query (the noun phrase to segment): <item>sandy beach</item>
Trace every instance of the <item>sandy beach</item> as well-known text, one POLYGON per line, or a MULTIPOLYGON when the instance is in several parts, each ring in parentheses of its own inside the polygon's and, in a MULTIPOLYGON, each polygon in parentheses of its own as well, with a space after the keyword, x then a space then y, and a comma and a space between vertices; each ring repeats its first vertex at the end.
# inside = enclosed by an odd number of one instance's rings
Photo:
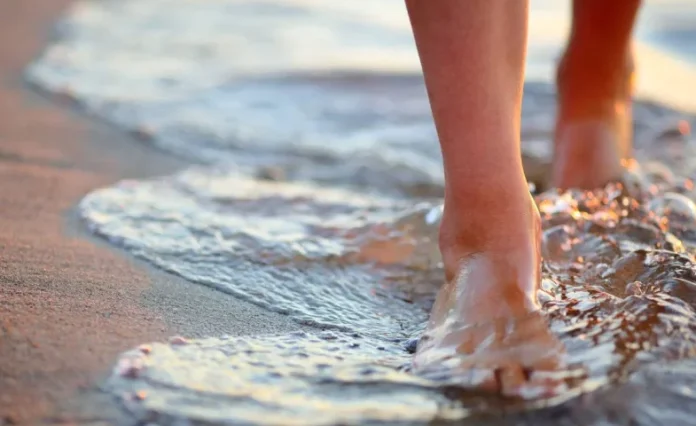
MULTIPOLYGON (((644 34, 673 34, 665 29, 681 0, 655 0, 672 4, 671 15, 648 14, 651 26, 635 38, 640 75, 635 113, 637 161, 655 160, 644 182, 654 189, 644 203, 619 212, 620 191, 609 188, 593 202, 591 195, 538 194, 544 206, 544 274, 550 316, 568 352, 567 386, 568 402, 546 400, 528 412, 488 396, 451 392, 441 377, 430 380, 410 371, 412 355, 442 278, 436 241, 442 202, 428 198, 442 190, 439 150, 405 11, 384 0, 342 5, 301 0, 211 0, 207 8, 184 0, 116 2, 5 0, 0 6, 0 424, 179 424, 184 420, 228 424, 308 424, 362 424, 371 421, 478 422, 480 412, 489 424, 677 424, 693 412, 696 344, 696 275, 692 256, 696 243, 695 166, 696 147, 685 129, 694 125, 693 64, 641 39, 644 34), (407 259, 378 261, 384 230, 418 248, 407 259), (641 285, 652 285, 661 299, 654 299, 641 285)), ((554 2, 538 1, 532 13, 522 135, 528 179, 542 182, 549 159, 547 144, 554 119, 553 59, 567 25, 554 2)))
POLYGON ((71 423, 110 423, 121 415, 110 397, 98 392, 99 381, 107 374, 119 353, 142 342, 165 339, 173 335, 199 336, 275 332, 299 328, 285 317, 230 298, 220 298, 216 291, 194 285, 130 259, 85 232, 72 211, 76 203, 89 191, 124 178, 144 177, 172 172, 182 165, 178 160, 130 139, 122 133, 71 112, 70 103, 60 99, 47 100, 26 87, 21 76, 22 68, 40 52, 51 32, 53 22, 71 1, 9 0, 0 4, 0 129, 0 424, 71 423))

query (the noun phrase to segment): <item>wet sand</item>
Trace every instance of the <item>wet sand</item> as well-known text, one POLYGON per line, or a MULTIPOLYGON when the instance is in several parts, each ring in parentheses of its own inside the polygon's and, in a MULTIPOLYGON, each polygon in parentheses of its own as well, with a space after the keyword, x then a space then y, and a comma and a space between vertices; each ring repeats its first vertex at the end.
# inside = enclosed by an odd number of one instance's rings
MULTIPOLYGON (((0 263, 0 424, 50 422, 125 423, 114 399, 128 400, 142 383, 130 380, 126 387, 111 387, 114 400, 97 389, 113 366, 118 354, 143 342, 161 341, 174 334, 195 337, 286 332, 298 328, 287 317, 269 313, 207 288, 187 282, 155 270, 91 237, 77 219, 76 204, 96 188, 110 185, 122 178, 138 178, 171 173, 184 164, 118 132, 75 114, 71 98, 45 100, 23 87, 20 76, 24 65, 37 54, 47 37, 47 29, 67 2, 54 3, 49 7, 37 1, 12 0, 0 8, 0 22, 0 33, 13 42, 0 47, 0 63, 8 69, 0 71, 0 116, 5 120, 0 127, 0 263)), ((581 416, 625 417, 630 414, 650 421, 649 411, 682 402, 658 386, 674 384, 658 375, 654 387, 643 379, 615 391, 590 395, 589 403, 581 401, 564 412, 556 412, 552 417, 571 423, 588 424, 581 416), (612 402, 635 393, 632 406, 612 402), (663 396, 663 404, 645 389, 663 396), (603 400, 608 411, 596 410, 603 400), (647 415, 637 410, 645 406, 647 415)), ((144 400, 147 411, 129 424, 153 421, 150 408, 158 403, 157 380, 150 380, 158 371, 169 378, 187 370, 179 363, 168 363, 155 344, 153 369, 147 368, 143 381, 156 387, 144 400)), ((164 405, 166 414, 186 401, 196 409, 208 393, 184 381, 182 397, 164 405)), ((210 375, 204 385, 230 385, 222 377, 231 360, 217 357, 208 363, 210 375)), ((201 362, 195 340, 188 358, 195 361, 190 371, 199 372, 201 362)), ((246 273, 225 268, 220 274, 226 278, 246 273)), ((121 212, 133 204, 119 202, 110 211, 121 212)), ((226 372, 232 380, 246 377, 238 371, 226 372)), ((272 402, 289 402, 285 391, 272 402)), ((343 388, 335 393, 336 400, 346 400, 343 388)), ((232 350, 244 346, 230 338, 232 350)), ((502 421, 534 424, 510 417, 502 421)), ((219 399, 202 407, 219 407, 219 399)), ((343 342, 353 349, 360 347, 353 342, 343 342)), ((239 414, 232 403, 225 408, 239 414)), ((408 358, 400 344, 397 352, 408 358)), ((293 338, 288 350, 298 347, 293 338)), ((57 85, 57 93, 68 86, 57 85)), ((206 221, 193 220, 193 226, 206 221)))
POLYGON ((53 21, 69 6, 70 0, 6 0, 0 4, 0 141, 0 425, 72 422, 96 423, 117 421, 122 415, 111 398, 98 391, 100 380, 107 374, 120 353, 140 343, 182 334, 193 337, 271 333, 298 329, 288 318, 230 298, 204 287, 191 285, 130 258, 87 234, 74 216, 73 207, 86 193, 124 178, 144 177, 174 172, 183 164, 105 125, 97 124, 71 111, 68 100, 47 100, 29 90, 21 79, 22 68, 37 55, 50 36, 53 21))

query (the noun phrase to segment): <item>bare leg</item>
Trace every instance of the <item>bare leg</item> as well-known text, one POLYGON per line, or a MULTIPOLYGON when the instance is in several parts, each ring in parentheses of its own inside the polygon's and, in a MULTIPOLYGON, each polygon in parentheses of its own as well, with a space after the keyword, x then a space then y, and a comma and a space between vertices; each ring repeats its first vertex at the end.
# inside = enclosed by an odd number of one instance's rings
MULTIPOLYGON (((538 359, 521 359, 519 353, 504 351, 513 339, 498 332, 466 332, 468 326, 523 317, 539 309, 536 295, 539 279, 539 216, 528 190, 521 162, 519 138, 528 7, 527 0, 406 0, 444 159, 445 179, 445 206, 439 241, 448 280, 437 297, 426 334, 419 345, 415 365, 420 368, 459 357, 467 368, 481 367, 472 358, 481 359, 482 351, 496 352, 497 357, 483 357, 492 363, 487 368, 508 368, 493 385, 506 392, 512 392, 526 378, 519 364, 523 362, 533 369, 538 359), (486 339, 486 349, 481 345, 486 339)), ((539 341, 539 348, 552 341, 544 324, 534 323, 525 332, 526 343, 539 341)))
POLYGON ((556 128, 552 184, 561 188, 576 187, 591 189, 620 178, 622 173, 621 160, 631 158, 632 125, 631 104, 634 70, 630 44, 633 26, 641 0, 573 0, 573 25, 570 39, 558 71, 559 111, 556 128))

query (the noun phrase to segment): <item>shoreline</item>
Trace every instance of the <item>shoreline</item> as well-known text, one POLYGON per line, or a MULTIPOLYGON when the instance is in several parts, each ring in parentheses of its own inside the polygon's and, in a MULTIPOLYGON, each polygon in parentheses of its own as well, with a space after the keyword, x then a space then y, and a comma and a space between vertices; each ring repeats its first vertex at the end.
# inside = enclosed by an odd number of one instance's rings
POLYGON ((304 328, 283 315, 273 313, 220 292, 166 273, 91 234, 80 221, 76 206, 85 194, 122 179, 146 178, 175 172, 188 164, 179 158, 140 140, 106 121, 81 112, 67 96, 54 96, 23 81, 22 71, 46 46, 54 23, 73 0, 56 0, 49 4, 36 0, 9 0, 0 6, 0 33, 6 41, 0 43, 0 173, 0 424, 72 423, 125 424, 129 419, 112 397, 99 391, 99 386, 121 353, 145 342, 164 341, 175 334, 190 337, 283 333, 304 328))
POLYGON ((68 0, 9 0, 0 5, 0 64, 0 212, 0 424, 124 422, 124 415, 111 396, 99 392, 100 381, 108 374, 119 354, 144 342, 164 340, 178 334, 191 337, 280 333, 302 328, 288 318, 229 297, 220 297, 219 292, 162 272, 91 235, 77 218, 76 205, 86 193, 122 179, 148 177, 171 173, 185 166, 185 162, 145 144, 110 126, 80 114, 59 98, 38 93, 23 81, 22 71, 48 43, 54 23, 72 2, 68 0))

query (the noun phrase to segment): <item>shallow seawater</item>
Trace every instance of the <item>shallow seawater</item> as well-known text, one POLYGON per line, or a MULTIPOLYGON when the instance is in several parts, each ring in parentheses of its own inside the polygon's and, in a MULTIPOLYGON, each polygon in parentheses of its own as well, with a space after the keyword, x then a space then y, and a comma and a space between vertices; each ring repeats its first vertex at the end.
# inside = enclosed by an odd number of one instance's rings
POLYGON ((656 163, 648 163, 642 172, 631 175, 625 188, 613 184, 597 192, 545 192, 536 197, 543 220, 543 315, 564 347, 562 368, 557 371, 565 389, 553 398, 505 399, 482 394, 466 387, 466 378, 447 373, 422 377, 410 373, 410 358, 442 277, 435 244, 440 205, 369 196, 343 189, 329 189, 298 182, 269 182, 237 174, 192 169, 174 177, 148 182, 127 182, 90 194, 80 205, 82 215, 95 232, 165 269, 198 283, 212 286, 325 331, 299 332, 282 336, 228 337, 154 344, 124 355, 108 385, 136 415, 167 421, 179 416, 208 422, 237 422, 259 424, 348 424, 369 422, 484 421, 495 423, 528 420, 536 424, 556 424, 559 418, 620 424, 628 418, 635 424, 666 424, 667 418, 685 422, 696 401, 691 400, 696 371, 690 366, 696 351, 696 264, 690 250, 696 231, 696 210, 691 179, 676 178, 656 163), (500 411, 513 413, 504 418, 480 418, 500 411), (666 404, 671 407, 667 417, 654 413, 666 404), (531 413, 524 410, 556 407, 531 413), (629 394, 632 402, 618 403, 629 394))
MULTIPOLYGON (((197 163, 231 162, 252 171, 263 165, 272 175, 332 184, 348 184, 417 196, 439 196, 442 192, 441 159, 404 3, 390 0, 362 0, 345 3, 326 3, 303 0, 208 0, 193 3, 187 0, 78 1, 57 29, 59 37, 27 71, 27 79, 37 86, 70 100, 85 111, 127 129, 145 142, 197 163)), ((532 3, 527 77, 548 80, 568 26, 567 3, 541 0, 532 3)), ((548 84, 528 83, 530 95, 525 98, 522 135, 526 163, 536 165, 549 155, 545 140, 553 119, 553 91, 548 84)), ((639 44, 677 37, 696 17, 696 8, 684 0, 646 1, 645 25, 639 25, 639 44), (679 32, 674 27, 675 13, 680 19, 679 32)), ((669 111, 645 107, 651 125, 669 111)), ((689 52, 688 43, 671 43, 681 52, 689 52)), ((690 86, 675 91, 689 98, 690 86)), ((538 183, 543 179, 535 175, 531 179, 538 183)))
MULTIPOLYGON (((174 177, 152 182, 123 182, 116 187, 96 192, 85 198, 80 205, 81 213, 93 230, 159 266, 193 281, 209 285, 272 310, 287 314, 303 323, 320 327, 356 331, 366 330, 371 335, 387 337, 403 337, 412 326, 423 321, 426 311, 413 311, 409 288, 399 288, 403 295, 389 292, 397 284, 377 283, 375 278, 381 276, 390 281, 398 281, 405 272, 377 268, 361 260, 368 256, 360 250, 369 229, 390 226, 403 217, 410 221, 423 219, 430 209, 440 210, 428 205, 409 207, 410 203, 299 182, 269 182, 234 174, 193 169, 174 177)), ((412 253, 403 252, 404 259, 425 250, 437 252, 428 234, 422 247, 412 253)), ((410 250, 415 239, 402 242, 410 250)), ((433 219, 430 232, 435 232, 437 223, 433 219)), ((385 232, 383 239, 387 240, 392 237, 385 232)))
MULTIPOLYGON (((391 0, 345 2, 209 0, 147 0, 78 2, 59 30, 62 37, 27 71, 30 82, 69 99, 86 111, 128 130, 141 140, 199 164, 175 175, 144 181, 124 181, 87 195, 79 205, 79 213, 90 230, 156 266, 189 280, 280 313, 316 331, 273 336, 224 336, 146 344, 122 355, 105 387, 142 423, 179 424, 184 420, 202 424, 522 424, 670 425, 695 424, 690 415, 696 410, 696 192, 696 141, 687 133, 693 117, 654 102, 637 101, 635 108, 636 154, 642 170, 628 175, 624 186, 611 185, 595 192, 535 193, 543 221, 542 314, 564 349, 557 374, 564 386, 555 397, 505 398, 475 391, 463 373, 412 374, 410 362, 443 276, 436 242, 443 181, 438 147, 405 13, 391 0)), ((522 125, 523 152, 528 178, 542 190, 549 157, 549 141, 554 115, 554 93, 549 83, 526 83, 522 125)), ((533 9, 530 58, 549 57, 539 24, 557 22, 556 2, 546 2, 550 9, 533 9)), ((675 31, 655 16, 654 34, 659 43, 666 43, 675 31)), ((675 0, 685 23, 696 14, 688 3, 675 0)))

